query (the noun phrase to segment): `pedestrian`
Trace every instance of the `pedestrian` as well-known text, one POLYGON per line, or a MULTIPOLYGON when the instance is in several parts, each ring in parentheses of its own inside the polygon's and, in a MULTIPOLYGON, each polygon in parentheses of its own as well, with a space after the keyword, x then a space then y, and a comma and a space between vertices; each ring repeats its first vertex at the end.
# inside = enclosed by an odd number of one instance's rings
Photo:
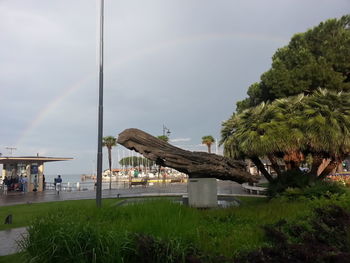
POLYGON ((6 175, 3 180, 3 192, 6 196, 7 193, 9 181, 6 175))
POLYGON ((23 193, 27 192, 27 188, 28 180, 26 175, 23 179, 22 177, 22 181, 23 193))
POLYGON ((55 180, 56 192, 57 190, 58 194, 61 189, 61 185, 62 181, 61 175, 58 175, 57 179, 56 177, 55 180))
POLYGON ((19 182, 19 191, 23 192, 23 175, 20 175, 19 182))
POLYGON ((38 188, 38 177, 36 173, 34 176, 34 187, 33 191, 36 192, 37 192, 38 188))
POLYGON ((43 185, 43 191, 45 191, 46 187, 45 179, 45 175, 43 173, 43 179, 42 177, 43 185))
POLYGON ((8 186, 9 182, 8 178, 7 177, 6 175, 3 180, 3 184, 7 186, 8 186))

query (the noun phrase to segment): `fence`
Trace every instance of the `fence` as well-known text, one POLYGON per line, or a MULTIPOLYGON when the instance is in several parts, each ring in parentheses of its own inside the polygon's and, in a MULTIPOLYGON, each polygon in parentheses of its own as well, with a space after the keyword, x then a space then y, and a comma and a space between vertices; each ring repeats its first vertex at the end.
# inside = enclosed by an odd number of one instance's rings
MULTIPOLYGON (((61 191, 80 191, 95 190, 95 182, 91 181, 89 182, 74 182, 76 183, 69 182, 65 183, 61 183, 61 191)), ((164 186, 168 185, 172 183, 185 183, 187 179, 170 179, 170 178, 166 180, 161 179, 159 180, 149 180, 148 183, 149 186, 164 186)), ((121 180, 117 182, 116 181, 112 181, 111 186, 112 189, 125 189, 130 187, 130 183, 132 183, 128 180, 121 180)), ((45 185, 45 190, 55 190, 55 184, 52 182, 46 182, 45 185)), ((109 189, 109 182, 102 182, 102 190, 106 190, 109 189)), ((141 181, 141 178, 137 179, 141 181)), ((131 180, 134 181, 135 179, 131 180)))

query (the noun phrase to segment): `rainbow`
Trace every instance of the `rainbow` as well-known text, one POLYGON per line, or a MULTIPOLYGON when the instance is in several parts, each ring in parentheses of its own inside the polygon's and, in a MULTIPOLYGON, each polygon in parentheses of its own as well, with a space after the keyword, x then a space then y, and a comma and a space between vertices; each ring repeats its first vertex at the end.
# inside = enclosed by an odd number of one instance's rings
MULTIPOLYGON (((164 42, 154 46, 141 49, 129 55, 122 57, 108 67, 106 67, 106 71, 114 70, 119 67, 127 65, 145 57, 155 54, 155 53, 185 45, 193 44, 199 42, 222 40, 242 39, 256 41, 275 42, 280 45, 286 43, 287 39, 274 36, 270 36, 253 34, 206 34, 202 35, 198 35, 190 37, 182 38, 170 41, 164 42)), ((96 73, 92 73, 85 76, 72 85, 67 88, 57 97, 48 103, 46 107, 38 114, 20 134, 15 144, 17 148, 21 145, 27 136, 55 109, 60 105, 60 103, 73 93, 83 87, 92 80, 96 73)))

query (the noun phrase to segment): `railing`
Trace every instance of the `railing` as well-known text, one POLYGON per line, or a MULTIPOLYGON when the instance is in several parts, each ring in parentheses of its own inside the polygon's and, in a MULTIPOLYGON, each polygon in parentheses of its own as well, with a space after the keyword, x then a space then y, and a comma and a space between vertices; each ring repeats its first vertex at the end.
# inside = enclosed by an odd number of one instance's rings
POLYGON ((261 194, 263 195, 267 193, 267 188, 258 186, 252 186, 247 183, 243 183, 242 186, 244 190, 251 194, 252 194, 256 193, 257 195, 261 194))
MULTIPOLYGON (((62 182, 61 185, 61 191, 80 191, 95 190, 96 184, 95 186, 95 182, 91 181, 89 182, 62 182)), ((173 178, 167 178, 166 180, 160 179, 159 180, 155 179, 148 179, 147 184, 147 186, 165 186, 174 183, 186 183, 186 179, 182 178, 181 179, 181 180, 173 178)), ((131 182, 128 180, 112 181, 111 186, 112 189, 124 189, 129 188, 132 182, 142 181, 142 178, 132 178, 131 182)), ((52 182, 46 182, 45 185, 45 190, 55 190, 55 184, 52 182)), ((102 189, 105 190, 109 189, 109 182, 104 181, 103 183, 102 181, 102 189)))

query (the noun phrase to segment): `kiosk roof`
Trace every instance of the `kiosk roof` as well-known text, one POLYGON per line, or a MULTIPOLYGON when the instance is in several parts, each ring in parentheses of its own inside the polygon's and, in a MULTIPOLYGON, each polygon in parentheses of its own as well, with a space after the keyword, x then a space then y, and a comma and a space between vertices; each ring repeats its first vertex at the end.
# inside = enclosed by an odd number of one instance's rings
POLYGON ((36 161, 45 162, 62 161, 66 161, 71 160, 74 158, 66 157, 52 157, 34 156, 30 156, 14 157, 10 156, 12 157, 0 157, 0 164, 24 162, 34 162, 36 161))

